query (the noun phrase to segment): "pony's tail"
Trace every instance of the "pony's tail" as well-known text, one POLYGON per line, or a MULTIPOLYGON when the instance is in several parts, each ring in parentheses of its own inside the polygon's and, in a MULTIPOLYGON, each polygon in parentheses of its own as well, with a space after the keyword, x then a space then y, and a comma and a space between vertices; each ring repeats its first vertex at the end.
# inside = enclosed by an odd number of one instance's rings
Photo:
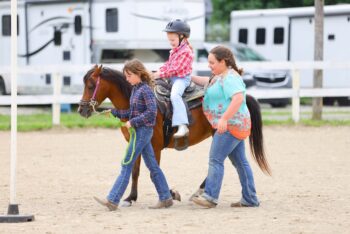
POLYGON ((249 137, 250 150, 255 160, 258 164, 261 170, 266 174, 271 175, 271 171, 265 155, 263 139, 262 124, 262 120, 260 108, 259 104, 255 98, 249 95, 246 95, 246 100, 247 106, 249 110, 251 118, 251 134, 249 137))

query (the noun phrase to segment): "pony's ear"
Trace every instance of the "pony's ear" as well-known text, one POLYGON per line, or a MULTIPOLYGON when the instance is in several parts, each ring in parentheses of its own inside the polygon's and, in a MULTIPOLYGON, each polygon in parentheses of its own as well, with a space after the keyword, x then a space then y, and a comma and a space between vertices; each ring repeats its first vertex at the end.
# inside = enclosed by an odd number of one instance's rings
POLYGON ((103 65, 101 64, 100 66, 96 65, 95 74, 97 76, 101 74, 103 65))
POLYGON ((102 65, 99 67, 96 63, 93 69, 94 69, 94 70, 92 74, 92 76, 96 77, 99 76, 101 71, 102 65))

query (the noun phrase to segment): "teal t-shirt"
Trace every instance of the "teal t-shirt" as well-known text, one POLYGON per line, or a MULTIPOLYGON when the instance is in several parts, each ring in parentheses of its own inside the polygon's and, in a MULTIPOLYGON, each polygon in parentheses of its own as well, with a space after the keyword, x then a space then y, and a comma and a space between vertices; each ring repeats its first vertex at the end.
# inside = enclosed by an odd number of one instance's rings
POLYGON ((230 104, 232 100, 232 96, 238 93, 242 92, 244 96, 244 99, 238 111, 234 115, 233 117, 228 120, 228 131, 230 131, 232 135, 240 139, 244 139, 250 135, 251 122, 250 118, 250 114, 246 104, 246 98, 245 100, 246 90, 245 85, 241 77, 232 70, 229 70, 226 76, 215 76, 211 82, 206 90, 204 97, 203 106, 203 111, 213 128, 217 129, 217 124, 219 120, 225 112, 230 104))

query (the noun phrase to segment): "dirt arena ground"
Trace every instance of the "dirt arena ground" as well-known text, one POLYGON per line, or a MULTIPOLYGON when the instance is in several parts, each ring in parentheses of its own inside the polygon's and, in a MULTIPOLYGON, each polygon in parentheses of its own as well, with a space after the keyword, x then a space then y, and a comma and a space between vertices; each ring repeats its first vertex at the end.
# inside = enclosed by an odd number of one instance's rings
MULTIPOLYGON (((151 210, 147 207, 157 201, 156 193, 143 164, 139 181, 139 199, 132 207, 123 207, 115 212, 108 212, 91 198, 96 195, 102 197, 106 195, 119 172, 120 162, 126 148, 126 144, 119 131, 102 129, 74 130, 53 130, 40 132, 18 133, 18 142, 17 200, 20 204, 20 214, 35 214, 35 222, 15 224, 0 224, 0 233, 171 233, 349 233, 350 227, 350 127, 266 127, 264 130, 268 157, 274 175, 270 177, 264 175, 249 156, 254 172, 258 194, 262 205, 258 208, 230 208, 230 203, 240 198, 240 187, 236 172, 227 159, 225 167, 225 175, 219 205, 214 209, 202 209, 190 203, 188 199, 206 175, 210 143, 210 139, 181 152, 168 149, 164 151, 161 164, 170 185, 179 190, 182 196, 182 202, 176 202, 171 209, 151 210)), ((0 132, 0 214, 6 214, 9 198, 10 132, 0 132)))

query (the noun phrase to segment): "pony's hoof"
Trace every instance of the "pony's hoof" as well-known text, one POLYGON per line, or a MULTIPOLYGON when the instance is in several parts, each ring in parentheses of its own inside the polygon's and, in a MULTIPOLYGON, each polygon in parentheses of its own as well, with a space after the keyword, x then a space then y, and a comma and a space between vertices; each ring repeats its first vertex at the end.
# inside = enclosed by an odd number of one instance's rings
POLYGON ((120 204, 121 207, 131 207, 132 206, 132 202, 130 201, 122 201, 120 204))
POLYGON ((173 200, 181 201, 181 196, 179 192, 177 190, 171 189, 171 193, 173 200))
POLYGON ((204 189, 199 188, 194 194, 193 193, 189 199, 189 201, 193 201, 193 198, 197 198, 198 197, 204 193, 204 189))

